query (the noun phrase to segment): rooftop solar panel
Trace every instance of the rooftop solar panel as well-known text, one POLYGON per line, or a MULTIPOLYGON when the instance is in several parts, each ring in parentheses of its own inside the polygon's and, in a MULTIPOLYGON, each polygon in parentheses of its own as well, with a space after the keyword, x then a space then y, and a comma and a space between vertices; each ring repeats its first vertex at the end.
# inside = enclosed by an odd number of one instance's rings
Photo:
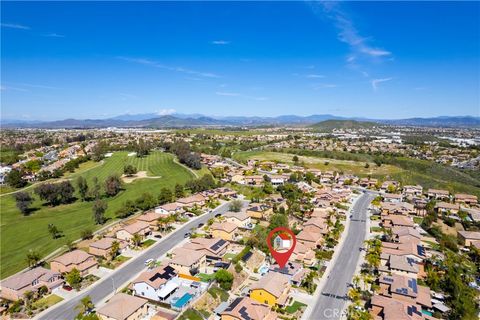
POLYGON ((225 310, 229 312, 231 311, 241 302, 242 298, 236 298, 228 307, 228 308, 225 310))
POLYGON ((239 311, 240 315, 241 315, 242 319, 249 320, 251 320, 250 316, 248 315, 247 310, 245 306, 242 306, 239 311))

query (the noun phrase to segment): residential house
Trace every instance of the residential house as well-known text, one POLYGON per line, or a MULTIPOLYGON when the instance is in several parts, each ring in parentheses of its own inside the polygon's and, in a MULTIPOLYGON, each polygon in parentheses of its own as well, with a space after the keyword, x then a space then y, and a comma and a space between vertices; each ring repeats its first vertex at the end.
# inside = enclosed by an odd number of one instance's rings
POLYGON ((280 306, 284 306, 286 302, 288 297, 288 293, 290 289, 289 280, 288 276, 277 272, 269 272, 264 276, 257 282, 251 285, 250 298, 269 305, 272 306, 278 305, 280 306))
POLYGON ((131 240, 135 234, 139 235, 143 238, 149 234, 151 233, 151 228, 149 223, 142 221, 137 221, 133 223, 125 225, 119 230, 116 233, 116 237, 119 239, 126 241, 131 241, 131 240))
POLYGON ((222 258, 226 253, 230 244, 229 242, 223 239, 215 238, 196 238, 189 240, 191 241, 182 246, 184 248, 204 253, 206 258, 207 262, 217 261, 222 259, 222 258))
POLYGON ((136 218, 137 221, 142 221, 147 223, 150 225, 151 229, 156 229, 158 224, 159 223, 157 223, 159 219, 165 217, 166 215, 160 213, 153 210, 151 210, 141 215, 136 218))
POLYGON ((316 260, 315 255, 315 251, 312 250, 312 247, 304 245, 303 243, 299 242, 296 243, 296 244, 293 252, 291 258, 293 261, 297 261, 303 263, 305 266, 310 267, 314 265, 315 265, 316 260))
POLYGON ((419 197, 422 195, 423 191, 423 187, 419 185, 407 185, 403 187, 403 194, 407 197, 419 197))
POLYGON ((261 303, 255 300, 248 297, 240 297, 233 300, 229 306, 221 313, 221 320, 276 320, 277 316, 275 312, 272 311, 269 305, 261 303))
POLYGON ((396 203, 388 202, 380 202, 380 207, 382 215, 386 214, 389 215, 405 215, 414 214, 415 210, 414 205, 411 204, 406 202, 400 202, 396 203))
POLYGON ((163 301, 178 289, 178 284, 174 282, 168 281, 177 276, 177 271, 172 267, 168 265, 163 265, 147 271, 140 274, 132 283, 133 288, 135 295, 143 297, 150 300, 159 301, 163 301))
POLYGON ((238 236, 238 228, 236 224, 229 222, 224 222, 220 223, 216 222, 210 226, 210 231, 211 235, 215 238, 219 238, 230 241, 236 241, 238 236))
POLYGON ((385 202, 398 203, 402 202, 403 198, 403 196, 402 194, 384 193, 386 194, 382 194, 382 196, 385 202))
POLYGON ((435 318, 424 315, 421 311, 421 306, 403 301, 399 300, 393 298, 375 294, 371 299, 371 306, 370 313, 373 319, 394 320, 412 320, 433 319, 435 318))
POLYGON ((478 231, 458 231, 458 237, 461 242, 464 246, 470 246, 477 242, 480 242, 480 232, 478 231))
POLYGON ((230 211, 227 212, 222 215, 226 220, 227 222, 232 223, 236 225, 240 228, 250 229, 252 228, 252 224, 251 217, 247 214, 245 210, 241 210, 240 212, 236 212, 230 211))
POLYGON ((188 197, 181 198, 176 200, 177 204, 185 208, 191 208, 195 206, 204 206, 205 204, 206 199, 203 195, 199 194, 195 194, 188 197))
POLYGON ((200 272, 206 272, 206 254, 202 251, 193 250, 181 247, 173 250, 172 254, 173 258, 167 263, 171 266, 176 270, 178 274, 190 275, 194 275, 200 272))
POLYGON ((165 204, 161 206, 155 208, 155 212, 165 216, 176 214, 183 214, 185 211, 182 206, 176 202, 172 202, 172 203, 165 204))
POLYGON ((148 310, 147 300, 137 297, 123 293, 117 293, 102 307, 96 311, 97 316, 102 320, 140 320, 147 316, 148 310))
POLYGON ((24 293, 28 291, 36 292, 41 287, 45 286, 49 292, 63 284, 63 280, 60 273, 41 267, 37 267, 27 271, 16 274, 4 280, 0 284, 1 290, 0 297, 7 300, 16 301, 24 298, 24 293))
POLYGON ((389 228, 397 226, 410 227, 414 227, 414 223, 413 221, 410 217, 401 215, 394 215, 388 214, 390 215, 384 216, 382 218, 382 223, 383 227, 388 228, 389 228))
POLYGON ((253 175, 249 176, 245 176, 244 175, 243 180, 246 185, 256 186, 260 186, 263 185, 264 181, 264 180, 263 176, 259 175, 253 175))
POLYGON ((445 190, 437 189, 428 189, 427 194, 428 198, 432 199, 441 200, 439 199, 447 200, 449 199, 450 195, 449 191, 445 190))
POLYGON ((435 204, 435 210, 440 213, 444 213, 457 214, 460 209, 460 204, 458 203, 439 202, 435 204))
POLYGON ((419 269, 419 264, 415 259, 405 256, 390 255, 386 265, 388 268, 387 270, 391 272, 410 277, 417 278, 419 269))
POLYGON ((251 218, 258 219, 263 219, 268 220, 268 219, 273 213, 273 208, 270 206, 264 204, 258 203, 250 203, 246 211, 246 212, 251 218))
POLYGON ((64 273, 70 272, 72 269, 77 269, 83 277, 90 272, 98 267, 98 262, 94 256, 81 250, 76 249, 53 259, 50 264, 51 270, 55 272, 64 273))
POLYGON ((430 287, 419 285, 417 279, 397 274, 387 275, 389 274, 382 274, 379 278, 379 293, 384 296, 391 297, 395 299, 417 304, 426 309, 431 309, 432 307, 430 287))
POLYGON ((470 205, 476 204, 478 203, 478 199, 477 196, 468 194, 455 194, 455 203, 460 203, 470 205))
POLYGON ((105 258, 107 258, 111 256, 112 244, 116 241, 119 245, 119 249, 120 251, 127 247, 128 243, 124 241, 119 239, 108 237, 104 237, 99 240, 94 242, 89 245, 89 253, 93 255, 105 258))

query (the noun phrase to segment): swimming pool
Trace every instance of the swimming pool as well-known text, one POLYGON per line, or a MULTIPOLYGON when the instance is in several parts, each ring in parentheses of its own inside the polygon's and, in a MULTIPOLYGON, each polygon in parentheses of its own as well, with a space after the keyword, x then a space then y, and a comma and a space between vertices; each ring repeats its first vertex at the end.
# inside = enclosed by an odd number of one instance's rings
POLYGON ((258 272, 262 275, 268 272, 269 268, 269 266, 267 265, 262 265, 258 270, 258 272))
POLYGON ((426 315, 431 316, 433 315, 433 313, 426 310, 422 310, 421 312, 426 315))
POLYGON ((185 293, 182 297, 175 301, 172 305, 172 307, 180 309, 184 307, 190 300, 190 299, 194 296, 188 293, 185 293))

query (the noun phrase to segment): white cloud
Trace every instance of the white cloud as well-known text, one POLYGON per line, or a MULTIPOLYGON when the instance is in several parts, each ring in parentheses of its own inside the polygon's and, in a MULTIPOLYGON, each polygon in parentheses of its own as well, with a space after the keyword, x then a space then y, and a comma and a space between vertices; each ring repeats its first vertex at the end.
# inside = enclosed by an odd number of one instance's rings
POLYGON ((234 92, 215 92, 216 95, 223 96, 234 97, 238 97, 246 99, 254 100, 259 101, 264 101, 269 99, 268 97, 256 96, 251 96, 238 93, 234 92))
POLYGON ((376 58, 390 56, 391 52, 381 48, 374 47, 369 44, 369 38, 361 36, 355 26, 353 21, 341 7, 340 3, 333 1, 322 1, 320 2, 316 2, 310 3, 312 8, 315 13, 321 16, 325 16, 333 22, 338 31, 338 39, 344 43, 348 44, 353 53, 347 58, 347 62, 352 62, 358 58, 358 55, 362 55, 367 57, 376 58))
POLYGON ((166 109, 162 109, 157 111, 156 113, 161 116, 168 115, 170 115, 176 113, 176 110, 172 108, 168 108, 166 109))
POLYGON ((338 87, 338 85, 330 83, 319 83, 321 84, 317 84, 313 85, 313 89, 315 90, 326 89, 334 88, 338 87))
POLYGON ((316 74, 307 74, 306 77, 309 78, 322 78, 326 77, 324 75, 316 74))
POLYGON ((377 91, 379 87, 377 86, 381 83, 389 81, 393 79, 393 78, 389 77, 391 78, 376 79, 372 79, 371 82, 372 87, 374 91, 377 91))
POLYGON ((230 44, 230 41, 222 40, 215 40, 211 42, 211 44, 218 45, 226 45, 230 44))
POLYGON ((208 72, 203 72, 185 68, 183 67, 176 67, 165 65, 153 60, 142 58, 134 58, 120 56, 116 58, 126 61, 146 65, 162 69, 186 74, 191 75, 199 76, 209 78, 219 78, 220 76, 214 73, 208 72))
POLYGON ((60 38, 64 38, 65 36, 60 34, 54 33, 46 33, 48 34, 44 34, 41 36, 46 37, 60 38))
POLYGON ((239 93, 229 92, 215 92, 216 95, 225 96, 240 96, 240 94, 239 93))
POLYGON ((19 24, 5 23, 1 23, 2 28, 3 27, 17 29, 29 30, 30 28, 30 27, 23 25, 19 24))

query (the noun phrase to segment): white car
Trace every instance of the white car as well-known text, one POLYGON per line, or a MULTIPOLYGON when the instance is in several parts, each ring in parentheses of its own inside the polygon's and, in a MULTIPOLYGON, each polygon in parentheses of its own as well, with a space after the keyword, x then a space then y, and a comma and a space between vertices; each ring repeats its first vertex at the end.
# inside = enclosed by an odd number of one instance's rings
POLYGON ((148 259, 145 261, 145 265, 147 266, 151 264, 153 261, 154 263, 154 259, 148 259))

